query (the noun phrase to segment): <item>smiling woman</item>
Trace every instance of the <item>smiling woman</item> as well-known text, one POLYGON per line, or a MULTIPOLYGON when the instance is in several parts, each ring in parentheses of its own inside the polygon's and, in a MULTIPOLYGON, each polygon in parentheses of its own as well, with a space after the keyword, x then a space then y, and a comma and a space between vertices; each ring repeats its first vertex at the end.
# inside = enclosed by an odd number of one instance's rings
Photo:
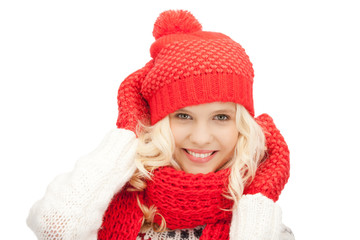
POLYGON ((135 239, 141 240, 172 239, 176 236, 190 240, 205 240, 292 239, 292 234, 284 234, 280 209, 276 202, 289 177, 289 153, 286 143, 270 117, 265 114, 255 117, 252 88, 254 74, 251 61, 241 45, 222 33, 202 31, 202 26, 190 12, 180 10, 162 12, 155 23, 153 33, 155 40, 150 49, 152 59, 142 68, 130 75, 121 83, 118 94, 119 111, 116 129, 109 134, 95 151, 80 159, 73 172, 59 177, 51 184, 44 198, 35 204, 29 216, 28 223, 40 239, 87 239, 100 240, 135 239))
MULTIPOLYGON (((130 182, 135 191, 142 191, 147 187, 146 182, 152 177, 148 174, 159 167, 168 165, 191 174, 206 174, 224 169, 230 168, 231 172, 229 176, 227 193, 229 198, 236 202, 240 199, 247 181, 254 178, 257 167, 263 158, 266 149, 265 142, 265 137, 260 126, 255 121, 243 106, 230 102, 215 102, 185 107, 176 111, 152 126, 146 127, 139 137, 138 156, 136 160, 139 171, 136 172, 130 182), (166 149, 172 149, 167 155, 163 154, 166 149)), ((144 215, 149 217, 143 226, 143 230, 153 225, 156 212, 156 207, 149 208, 139 203, 144 215)), ((165 219, 156 229, 163 232, 166 225, 165 219)))
POLYGON ((236 144, 238 140, 239 133, 236 126, 236 103, 224 103, 217 102, 187 107, 176 111, 170 115, 170 126, 175 142, 174 158, 185 172, 192 173, 206 173, 213 172, 219 169, 233 157, 236 144))

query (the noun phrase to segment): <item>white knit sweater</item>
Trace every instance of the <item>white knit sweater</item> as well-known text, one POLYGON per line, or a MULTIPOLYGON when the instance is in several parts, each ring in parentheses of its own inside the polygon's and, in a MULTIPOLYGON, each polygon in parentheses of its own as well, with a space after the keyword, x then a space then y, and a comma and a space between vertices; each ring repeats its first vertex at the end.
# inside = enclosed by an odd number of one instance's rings
MULTIPOLYGON (((130 178, 136 169, 134 158, 138 141, 134 133, 128 130, 116 129, 108 133, 96 150, 78 160, 77 164, 72 172, 58 176, 49 186, 43 198, 34 204, 30 211, 27 221, 28 225, 40 240, 97 240, 97 232, 102 223, 102 218, 114 194, 118 192, 130 178)), ((279 240, 282 228, 281 221, 281 210, 273 201, 260 194, 243 196, 234 212, 230 230, 230 240, 279 240)))

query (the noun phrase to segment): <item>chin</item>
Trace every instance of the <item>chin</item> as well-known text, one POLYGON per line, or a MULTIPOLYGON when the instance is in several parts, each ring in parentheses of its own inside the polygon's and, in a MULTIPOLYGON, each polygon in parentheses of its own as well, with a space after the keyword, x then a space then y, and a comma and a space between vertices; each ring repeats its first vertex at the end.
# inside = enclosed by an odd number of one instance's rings
POLYGON ((186 172, 186 173, 197 174, 206 174, 211 172, 215 172, 217 170, 214 168, 207 167, 201 166, 203 167, 191 166, 185 166, 181 168, 183 169, 182 170, 186 172))

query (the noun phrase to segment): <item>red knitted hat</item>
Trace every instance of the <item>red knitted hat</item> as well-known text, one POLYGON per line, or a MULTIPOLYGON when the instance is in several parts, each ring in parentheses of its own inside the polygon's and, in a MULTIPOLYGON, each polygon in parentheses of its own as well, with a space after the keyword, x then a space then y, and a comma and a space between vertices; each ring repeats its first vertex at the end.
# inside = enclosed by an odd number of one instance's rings
POLYGON ((181 10, 172 10, 161 13, 154 25, 153 34, 156 40, 151 46, 150 51, 152 59, 141 69, 132 74, 123 81, 120 87, 118 96, 119 112, 117 124, 118 128, 126 128, 134 131, 139 120, 151 120, 151 124, 154 124, 169 114, 183 107, 213 102, 233 102, 243 105, 253 117, 254 115, 252 88, 254 74, 251 61, 242 46, 222 33, 202 31, 202 26, 190 12, 181 10))

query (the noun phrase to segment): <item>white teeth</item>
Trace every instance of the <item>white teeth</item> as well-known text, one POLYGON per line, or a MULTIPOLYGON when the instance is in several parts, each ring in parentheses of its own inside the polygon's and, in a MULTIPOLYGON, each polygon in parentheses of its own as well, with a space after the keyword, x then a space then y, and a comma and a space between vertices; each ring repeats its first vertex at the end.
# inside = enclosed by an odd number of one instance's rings
POLYGON ((204 154, 203 154, 192 152, 188 150, 187 151, 188 153, 193 156, 199 158, 204 158, 209 156, 212 155, 213 152, 208 153, 204 154))

